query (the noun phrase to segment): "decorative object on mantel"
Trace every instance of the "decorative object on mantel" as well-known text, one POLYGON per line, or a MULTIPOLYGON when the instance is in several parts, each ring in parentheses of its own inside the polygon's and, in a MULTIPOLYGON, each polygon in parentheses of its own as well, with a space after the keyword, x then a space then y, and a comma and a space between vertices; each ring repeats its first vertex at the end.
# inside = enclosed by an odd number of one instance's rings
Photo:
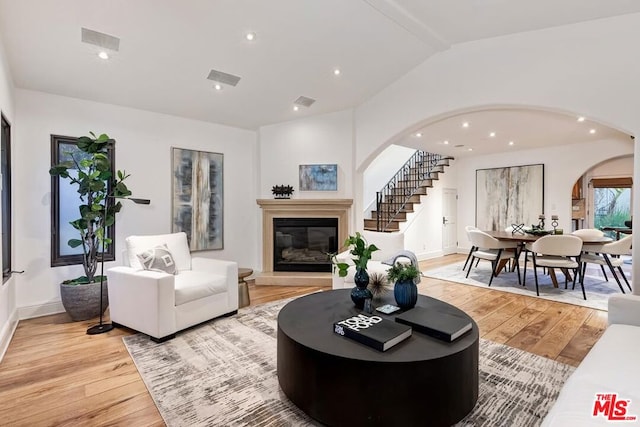
POLYGON ((293 187, 289 185, 276 185, 272 187, 272 193, 274 194, 274 198, 277 199, 290 199, 290 198, 294 191, 293 187))
POLYGON ((557 233, 558 221, 558 215, 552 215, 551 217, 552 221, 551 224, 553 228, 553 234, 560 234, 562 233, 557 233))
MULTIPOLYGON (((418 266, 417 258, 413 252, 404 250, 396 254, 391 262, 391 267, 387 273, 387 278, 389 282, 395 282, 394 289, 394 296, 397 304, 402 310, 413 308, 417 302, 418 294, 417 285, 420 281, 420 272, 418 266), (406 263, 397 262, 398 258, 406 258, 410 260, 410 263, 406 263)), ((384 263, 389 265, 389 262, 384 263)))
MULTIPOLYGON (((379 250, 374 244, 368 244, 359 232, 348 237, 344 243, 344 247, 351 247, 350 254, 354 256, 352 258, 356 271, 354 277, 354 282, 356 285, 351 292, 351 298, 357 308, 363 309, 364 303, 367 298, 371 299, 373 296, 371 292, 368 288, 369 280, 369 276, 366 270, 368 262, 373 252, 379 250)), ((339 277, 345 277, 350 266, 346 263, 337 262, 336 258, 336 254, 331 254, 331 258, 334 265, 338 270, 339 277)))
POLYGON ((317 164, 313 165, 299 165, 299 187, 300 191, 337 191, 337 164, 317 164))
POLYGON ((525 234, 524 229, 524 223, 520 223, 522 224, 513 224, 511 225, 512 229, 511 233, 513 235, 517 233, 523 235, 525 234))

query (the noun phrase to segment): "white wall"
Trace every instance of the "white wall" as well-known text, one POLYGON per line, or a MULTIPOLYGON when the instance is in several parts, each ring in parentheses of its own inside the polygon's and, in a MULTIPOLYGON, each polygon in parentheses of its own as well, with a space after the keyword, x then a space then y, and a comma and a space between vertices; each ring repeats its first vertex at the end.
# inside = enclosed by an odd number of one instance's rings
POLYGON ((263 127, 259 129, 260 170, 259 194, 261 198, 274 198, 271 189, 274 185, 290 185, 294 187, 293 198, 309 199, 314 198, 353 198, 352 180, 353 114, 352 109, 316 116, 263 127), (298 166, 304 164, 338 164, 338 191, 299 191, 298 166))
POLYGON ((16 116, 20 126, 14 134, 14 149, 15 168, 16 189, 14 200, 16 213, 15 218, 16 241, 15 268, 27 271, 17 279, 17 300, 21 318, 60 311, 59 282, 81 275, 81 266, 50 268, 50 216, 51 202, 49 169, 50 165, 50 134, 74 136, 86 135, 90 131, 105 133, 116 140, 116 167, 131 174, 127 182, 134 196, 151 199, 151 204, 147 206, 126 203, 117 219, 116 261, 105 266, 120 265, 125 236, 133 234, 155 234, 171 232, 171 170, 170 147, 176 147, 224 153, 224 250, 201 252, 206 256, 236 261, 242 266, 257 268, 257 218, 255 213, 257 145, 255 132, 138 110, 25 90, 16 90, 16 116))
MULTIPOLYGON (((15 294, 16 284, 16 279, 13 275, 8 281, 0 285, 0 361, 5 352, 17 323, 16 300, 15 294)), ((0 111, 10 123, 13 133, 16 129, 16 124, 14 117, 13 84, 6 58, 2 40, 0 40, 0 111)), ((16 168, 15 151, 17 145, 14 138, 12 144, 12 167, 15 172, 16 168)), ((12 239, 15 242, 17 238, 14 225, 12 239)), ((14 180, 12 192, 15 198, 16 191, 15 189, 16 185, 14 180)), ((15 270, 15 254, 13 254, 13 266, 15 270)), ((5 216, 5 211, 0 214, 5 216)), ((2 259, 0 255, 0 264, 2 259)))

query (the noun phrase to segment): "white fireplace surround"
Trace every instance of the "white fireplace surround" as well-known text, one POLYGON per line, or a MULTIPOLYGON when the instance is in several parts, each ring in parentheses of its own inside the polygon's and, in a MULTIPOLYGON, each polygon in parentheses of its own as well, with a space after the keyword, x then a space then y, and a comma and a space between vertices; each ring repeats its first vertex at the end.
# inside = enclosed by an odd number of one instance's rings
POLYGON ((273 238, 274 233, 273 226, 273 218, 338 218, 338 232, 339 252, 342 248, 342 243, 348 238, 349 218, 349 214, 353 201, 352 199, 258 199, 257 202, 262 209, 262 273, 268 273, 273 272, 273 266, 274 256, 273 249, 274 245, 273 238))

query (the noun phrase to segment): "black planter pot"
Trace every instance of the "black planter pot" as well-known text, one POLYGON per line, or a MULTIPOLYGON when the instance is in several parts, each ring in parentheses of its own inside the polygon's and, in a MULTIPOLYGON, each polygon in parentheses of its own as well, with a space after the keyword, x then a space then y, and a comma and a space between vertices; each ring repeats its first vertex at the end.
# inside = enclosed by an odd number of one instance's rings
POLYGON ((364 303, 367 298, 371 299, 373 296, 371 292, 367 287, 369 282, 369 276, 366 270, 362 269, 357 269, 354 278, 354 282, 356 285, 351 291, 351 298, 357 308, 362 309, 364 308, 364 303))
POLYGON ((394 286, 394 295, 397 305, 402 309, 409 309, 414 307, 417 302, 418 297, 418 293, 416 284, 411 279, 409 280, 397 281, 394 286))
MULTIPOLYGON (((60 284, 60 291, 62 303, 66 311, 74 321, 79 321, 91 319, 100 315, 100 282, 96 283, 75 285, 65 284, 60 284)), ((109 303, 108 298, 107 281, 105 280, 102 287, 102 314, 105 311, 109 303)))

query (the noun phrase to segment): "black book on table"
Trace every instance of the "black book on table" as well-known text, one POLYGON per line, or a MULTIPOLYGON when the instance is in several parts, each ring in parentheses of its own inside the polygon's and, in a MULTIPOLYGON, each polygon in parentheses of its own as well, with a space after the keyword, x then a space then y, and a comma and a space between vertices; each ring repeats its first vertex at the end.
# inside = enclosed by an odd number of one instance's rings
POLYGON ((468 331, 472 330, 472 323, 468 318, 445 312, 421 307, 414 307, 414 308, 396 316, 395 321, 402 324, 410 326, 417 331, 448 342, 454 341, 468 331))
POLYGON ((376 316, 368 316, 361 314, 334 323, 333 330, 337 334, 347 337, 381 351, 385 351, 411 336, 412 330, 410 326, 404 325, 376 316))

